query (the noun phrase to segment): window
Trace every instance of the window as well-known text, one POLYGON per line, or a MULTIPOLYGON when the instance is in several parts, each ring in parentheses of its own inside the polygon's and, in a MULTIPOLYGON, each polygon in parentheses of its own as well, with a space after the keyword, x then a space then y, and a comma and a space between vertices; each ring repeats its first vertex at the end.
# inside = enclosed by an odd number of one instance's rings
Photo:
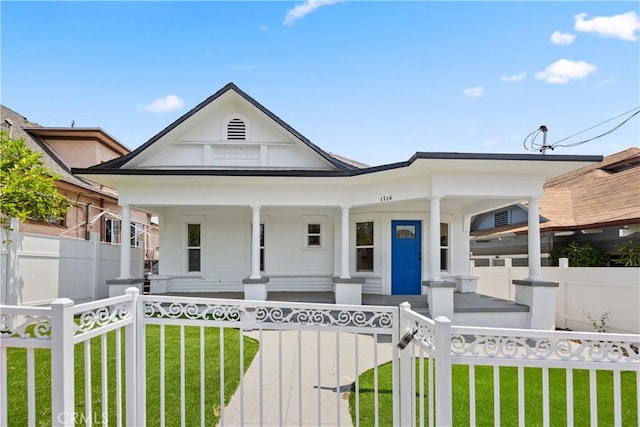
POLYGON ((448 259, 449 251, 449 228, 448 224, 444 223, 440 223, 440 269, 447 272, 449 263, 448 259))
POLYGON ((416 238, 415 227, 414 225, 397 225, 396 227, 395 234, 397 239, 414 239, 416 238))
POLYGON ((307 247, 321 247, 321 224, 317 223, 311 223, 307 225, 307 247))
POLYGON ((139 223, 131 223, 130 230, 130 243, 132 247, 138 248, 142 246, 143 232, 143 225, 139 223))
POLYGON ((227 124, 227 140, 246 140, 246 126, 243 120, 239 118, 234 118, 227 124))
POLYGON ((261 223, 260 226, 260 271, 263 272, 265 271, 265 227, 263 223, 261 223))
POLYGON ((363 272, 373 272, 374 262, 373 263, 374 245, 374 233, 373 222, 360 222, 356 224, 356 271, 363 272))
POLYGON ((265 229, 264 224, 260 224, 260 271, 263 272, 265 271, 265 229))
POLYGON ((201 224, 187 224, 187 272, 201 272, 201 224))
POLYGON ((105 221, 105 242, 108 243, 115 244, 120 243, 120 233, 121 223, 119 219, 111 218, 106 218, 105 221))
POLYGON ((508 209, 503 211, 497 212, 494 214, 494 218, 495 226, 496 227, 507 225, 510 223, 509 218, 509 213, 508 209))

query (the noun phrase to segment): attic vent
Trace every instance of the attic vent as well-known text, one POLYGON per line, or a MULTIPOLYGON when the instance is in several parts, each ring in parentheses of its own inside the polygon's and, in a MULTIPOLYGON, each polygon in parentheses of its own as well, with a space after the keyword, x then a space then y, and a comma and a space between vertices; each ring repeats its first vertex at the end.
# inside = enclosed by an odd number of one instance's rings
POLYGON ((242 120, 238 118, 234 118, 228 123, 227 130, 227 140, 246 140, 246 125, 242 120))
POLYGON ((507 225, 509 224, 509 213, 508 209, 503 211, 497 212, 494 214, 495 226, 496 227, 507 225))

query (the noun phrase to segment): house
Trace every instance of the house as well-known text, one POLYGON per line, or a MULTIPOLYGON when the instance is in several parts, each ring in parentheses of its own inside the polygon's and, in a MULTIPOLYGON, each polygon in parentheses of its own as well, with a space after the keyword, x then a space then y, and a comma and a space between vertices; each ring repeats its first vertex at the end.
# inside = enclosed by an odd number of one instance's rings
MULTIPOLYGON (((159 215, 161 258, 159 274, 152 278, 151 293, 243 291, 247 299, 265 299, 271 291, 334 291, 336 302, 358 304, 362 294, 398 295, 427 294, 432 315, 450 315, 451 304, 442 312, 434 308, 441 292, 450 294, 470 281, 469 240, 471 218, 481 212, 529 200, 534 226, 529 233, 537 233, 537 206, 546 179, 601 160, 600 156, 562 156, 519 154, 415 153, 409 160, 372 167, 362 167, 325 152, 231 82, 129 154, 93 167, 72 169, 77 178, 90 179, 117 190, 123 214, 137 207, 159 215)), ((530 285, 543 284, 540 265, 530 264, 530 285)), ((539 245, 529 248, 533 258, 539 259, 539 245)), ((120 277, 132 277, 125 270, 120 277)))
MULTIPOLYGON (((127 154, 131 151, 100 128, 60 127, 42 127, 2 104, 1 109, 2 129, 9 133, 11 138, 22 138, 30 149, 42 154, 42 159, 46 166, 60 177, 56 184, 58 191, 67 197, 71 205, 64 218, 43 222, 32 220, 24 224, 20 224, 20 231, 30 233, 53 236, 63 236, 89 240, 90 233, 99 233, 100 241, 113 244, 120 244, 123 237, 123 228, 121 224, 121 214, 116 191, 87 179, 72 175, 71 167, 85 167, 114 159, 127 154)), ((145 247, 145 260, 157 260, 157 226, 152 223, 150 213, 134 210, 131 214, 131 223, 127 234, 133 247, 145 247)))
MULTIPOLYGON (((633 147, 606 157, 600 162, 550 178, 545 183, 543 196, 540 202, 540 243, 543 256, 549 253, 555 246, 575 241, 579 243, 591 242, 592 246, 611 254, 613 260, 620 255, 618 248, 629 240, 640 237, 640 148, 633 147)), ((527 265, 527 201, 490 211, 476 216, 471 221, 471 250, 477 266, 488 265, 490 261, 503 259, 508 257, 513 259, 513 265, 527 265)), ((543 264, 549 258, 543 257, 543 264)))

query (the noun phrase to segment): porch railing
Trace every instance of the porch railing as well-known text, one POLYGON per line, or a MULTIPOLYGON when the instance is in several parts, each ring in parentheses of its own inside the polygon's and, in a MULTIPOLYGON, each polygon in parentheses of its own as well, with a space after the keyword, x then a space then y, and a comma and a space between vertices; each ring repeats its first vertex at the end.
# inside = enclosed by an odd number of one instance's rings
POLYGON ((504 408, 501 397, 502 368, 516 369, 518 424, 529 423, 525 409, 528 368, 541 369, 542 419, 545 425, 555 421, 550 414, 550 368, 566 370, 566 425, 574 425, 574 379, 576 370, 587 370, 592 425, 597 423, 599 371, 612 372, 614 425, 632 423, 622 411, 621 372, 631 371, 636 384, 634 420, 637 424, 640 408, 640 336, 464 327, 452 326, 447 318, 428 319, 412 311, 408 303, 398 307, 347 306, 140 295, 132 288, 123 296, 77 305, 69 300, 57 300, 48 308, 0 306, 0 425, 36 425, 44 419, 54 425, 210 424, 213 418, 221 425, 252 424, 313 424, 352 425, 342 392, 352 393, 356 426, 364 410, 373 412, 373 424, 379 424, 388 411, 394 425, 451 425, 461 419, 455 415, 462 409, 470 415, 462 424, 475 425, 480 411, 475 402, 482 391, 474 378, 480 365, 492 370, 493 422, 499 425, 504 408), (468 408, 459 408, 454 400, 453 370, 467 372, 468 408), (370 367, 373 371, 373 405, 361 408, 359 374, 370 367), (250 366, 245 366, 245 334, 259 338, 261 349, 250 366), (232 399, 225 378, 238 377, 238 389, 232 399), (391 391, 386 388, 383 376, 390 374, 379 365, 390 360, 391 391), (13 395, 15 380, 24 382, 25 395, 13 395), (233 336, 239 336, 237 349, 229 353, 227 348, 233 336), (246 368, 257 370, 250 381, 245 375, 246 368), (18 418, 13 418, 15 405, 20 405, 18 418), (382 397, 389 392, 392 396, 389 403, 382 397), (339 357, 348 351, 352 358, 339 357))

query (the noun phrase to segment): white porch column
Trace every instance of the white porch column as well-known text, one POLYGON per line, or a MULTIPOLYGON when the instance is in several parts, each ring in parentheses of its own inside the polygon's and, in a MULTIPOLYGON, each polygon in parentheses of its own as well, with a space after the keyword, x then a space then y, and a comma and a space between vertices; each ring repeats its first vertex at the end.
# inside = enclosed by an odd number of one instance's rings
POLYGON ((429 278, 433 281, 441 281, 440 267, 441 263, 440 256, 440 197, 433 197, 430 201, 430 225, 429 248, 429 278))
POLYGON ((251 262, 251 272, 250 279, 261 279, 260 268, 260 213, 261 205, 252 205, 252 239, 251 262))
POLYGON ((120 270, 120 276, 116 279, 122 280, 131 279, 131 253, 130 230, 131 226, 130 209, 130 205, 124 205, 120 207, 122 211, 121 214, 122 218, 121 225, 120 270))
POLYGON ((343 206, 341 216, 341 270, 340 279, 350 279, 349 253, 349 212, 350 208, 347 206, 343 206))
POLYGON ((528 250, 529 272, 529 279, 534 280, 538 280, 542 278, 541 259, 539 212, 539 198, 535 197, 528 198, 528 250))

